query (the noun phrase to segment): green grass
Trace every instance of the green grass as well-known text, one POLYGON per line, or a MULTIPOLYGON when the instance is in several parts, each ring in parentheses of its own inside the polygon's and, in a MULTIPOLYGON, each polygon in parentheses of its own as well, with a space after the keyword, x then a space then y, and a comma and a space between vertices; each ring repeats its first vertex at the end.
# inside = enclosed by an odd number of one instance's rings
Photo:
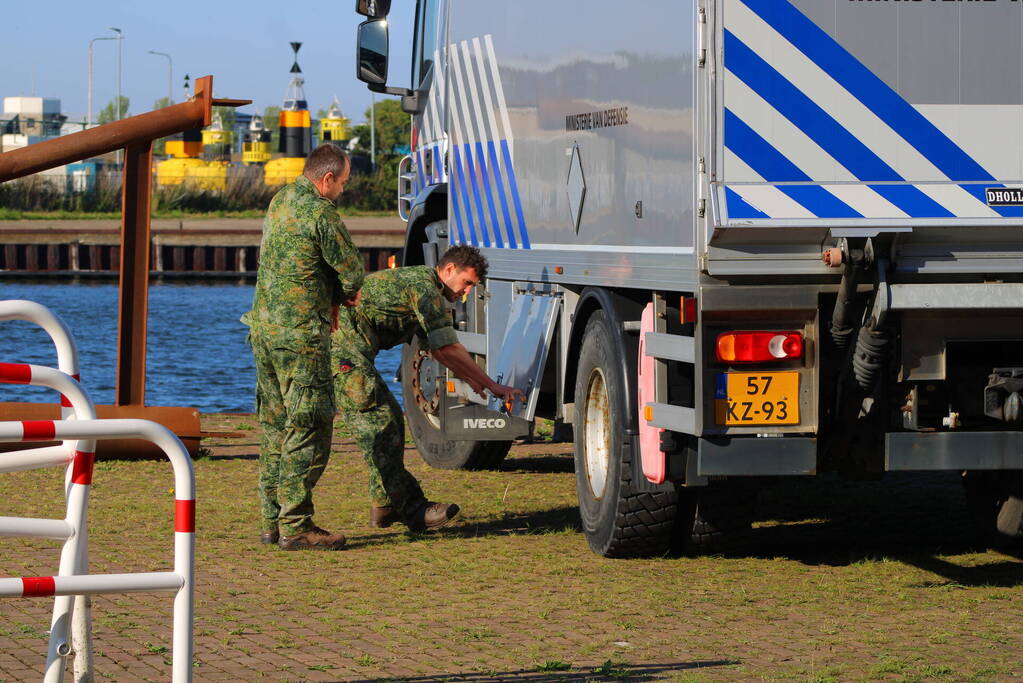
MULTIPOLYGON (((1013 616, 1023 611, 1019 558, 969 547, 969 523, 955 473, 919 480, 906 476, 880 482, 782 481, 765 490, 751 547, 729 556, 610 560, 593 555, 580 531, 571 448, 540 444, 515 448, 500 472, 432 470, 410 449, 405 460, 431 500, 460 503, 463 513, 457 523, 432 534, 408 535, 396 527, 379 530, 366 527, 367 481, 362 457, 350 443, 339 443, 314 492, 318 523, 348 535, 349 548, 342 552, 285 553, 258 544, 257 444, 253 417, 203 416, 208 431, 245 431, 244 436, 202 446, 213 453, 194 463, 197 480, 196 656, 210 672, 226 657, 249 661, 270 680, 437 680, 477 675, 534 680, 757 681, 989 681, 1019 679, 1023 626, 1013 616)), ((173 476, 164 461, 101 461, 96 468, 90 506, 90 565, 93 572, 166 571, 171 563, 173 476)), ((164 680, 163 672, 133 670, 135 659, 156 662, 153 649, 169 645, 170 596, 161 592, 94 597, 98 669, 119 678, 164 680)), ((51 601, 6 599, 0 634, 11 646, 0 649, 0 676, 19 681, 39 678, 32 659, 15 660, 13 651, 44 652, 51 601)), ((63 472, 51 468, 0 476, 0 515, 63 518, 63 472)), ((0 577, 54 574, 59 544, 44 539, 0 538, 0 577)))

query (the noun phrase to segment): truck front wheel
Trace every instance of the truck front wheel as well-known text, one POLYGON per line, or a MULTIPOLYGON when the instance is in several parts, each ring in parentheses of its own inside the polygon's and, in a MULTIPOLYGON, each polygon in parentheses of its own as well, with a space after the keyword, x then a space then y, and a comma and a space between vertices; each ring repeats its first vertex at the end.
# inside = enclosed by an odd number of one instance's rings
POLYGON ((439 416, 439 403, 445 379, 444 368, 424 351, 417 337, 402 348, 401 373, 405 413, 408 426, 418 450, 427 464, 435 468, 476 470, 497 468, 506 456, 511 446, 511 441, 455 441, 446 439, 442 431, 439 416))
POLYGON ((623 427, 627 422, 625 411, 625 388, 621 376, 621 360, 614 358, 615 345, 609 323, 603 312, 596 312, 587 323, 581 347, 575 387, 575 464, 577 491, 583 530, 592 551, 607 557, 630 557, 654 555, 666 552, 671 546, 678 504, 677 491, 673 489, 652 492, 635 490, 633 483, 633 458, 637 457, 632 440, 625 435, 623 427))
POLYGON ((966 471, 963 475, 964 492, 967 505, 978 540, 985 544, 1019 546, 1023 540, 1023 471, 999 471, 966 471))

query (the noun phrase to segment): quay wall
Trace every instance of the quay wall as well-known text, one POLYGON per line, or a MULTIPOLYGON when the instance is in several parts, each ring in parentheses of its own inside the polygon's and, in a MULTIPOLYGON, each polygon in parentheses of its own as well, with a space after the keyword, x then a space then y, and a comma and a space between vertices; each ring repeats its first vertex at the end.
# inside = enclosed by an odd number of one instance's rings
MULTIPOLYGON (((115 277, 119 270, 120 248, 120 226, 117 220, 21 220, 0 222, 0 277, 115 277)), ((258 266, 262 232, 260 219, 185 219, 153 219, 151 227, 151 274, 168 277, 200 277, 245 278, 254 276, 258 266)), ((386 268, 391 255, 400 263, 404 244, 404 224, 396 217, 351 217, 345 221, 353 240, 363 256, 366 269, 371 271, 386 268)))

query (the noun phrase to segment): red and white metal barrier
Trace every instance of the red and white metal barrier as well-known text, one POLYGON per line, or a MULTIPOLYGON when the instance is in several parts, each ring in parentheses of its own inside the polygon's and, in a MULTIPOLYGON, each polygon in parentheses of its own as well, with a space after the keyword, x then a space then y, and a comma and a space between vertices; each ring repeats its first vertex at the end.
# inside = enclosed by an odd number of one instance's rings
MULTIPOLYGON (((93 677, 93 663, 91 599, 83 595, 70 598, 59 598, 55 600, 45 679, 48 683, 63 680, 63 664, 61 655, 75 650, 74 671, 76 681, 91 681, 93 677), (70 630, 72 645, 67 644, 67 635, 70 630)), ((22 320, 36 324, 48 334, 55 348, 59 369, 80 383, 79 357, 72 333, 60 317, 41 304, 25 300, 0 301, 0 320, 22 320)), ((37 462, 36 458, 52 457, 56 466, 73 457, 79 450, 72 441, 46 451, 38 450, 34 453, 19 453, 5 459, 3 472, 46 465, 37 462)), ((83 542, 86 527, 83 515, 72 542, 66 541, 62 552, 60 573, 88 573, 87 543, 83 542)), ((66 470, 65 490, 68 507, 68 519, 74 521, 80 510, 84 516, 86 509, 88 486, 73 482, 74 467, 66 470)), ((76 417, 76 410, 68 397, 61 392, 61 419, 76 417)), ((77 415, 78 419, 93 419, 95 413, 77 415)), ((27 383, 24 378, 11 377, 14 382, 27 383)), ((82 449, 82 452, 94 452, 94 449, 82 449)))
POLYGON ((0 304, 0 321, 19 320, 31 322, 42 328, 48 333, 56 348, 59 369, 77 380, 80 370, 77 349, 70 331, 61 319, 46 307, 35 302, 24 300, 2 300, 0 304))
POLYGON ((173 681, 191 681, 194 559, 194 477, 189 454, 179 439, 162 425, 144 420, 96 420, 95 407, 78 382, 78 356, 72 337, 63 322, 45 307, 26 301, 0 301, 0 320, 26 320, 38 324, 49 333, 57 349, 60 370, 35 365, 0 363, 0 383, 46 386, 61 392, 62 421, 0 422, 0 442, 63 441, 62 445, 0 454, 0 472, 67 465, 66 483, 67 515, 64 520, 53 520, 0 517, 0 536, 28 536, 64 540, 58 576, 0 579, 0 596, 55 596, 44 682, 59 683, 63 678, 65 658, 72 650, 67 637, 74 630, 77 676, 91 680, 91 631, 86 596, 94 594, 160 590, 175 591, 173 650, 173 681), (159 446, 170 459, 175 473, 175 555, 173 572, 99 575, 88 575, 87 528, 87 504, 92 478, 96 439, 144 439, 159 446))
MULTIPOLYGON (((95 453, 95 440, 66 441, 60 446, 19 451, 0 457, 0 472, 68 465, 65 485, 66 503, 66 516, 64 520, 46 520, 0 517, 0 536, 40 536, 64 541, 58 572, 62 576, 88 574, 87 539, 87 510, 95 453)), ((95 407, 78 382, 59 370, 35 365, 0 363, 0 383, 21 384, 49 387, 61 392, 62 404, 67 403, 76 420, 96 421, 95 407)), ((64 669, 64 658, 71 650, 68 640, 71 633, 74 595, 56 597, 51 623, 45 681, 61 681, 64 669)), ((50 431, 46 422, 25 422, 22 436, 24 441, 49 441, 57 439, 50 431)), ((83 613, 77 621, 78 643, 88 643, 90 626, 88 615, 83 613)), ((88 671, 92 667, 87 665, 78 669, 88 671)), ((84 611, 84 600, 80 600, 80 609, 84 611)), ((81 656, 88 658, 88 653, 82 651, 81 656)))
MULTIPOLYGON (((61 596, 164 590, 175 592, 172 655, 173 682, 191 681, 194 563, 195 499, 192 463, 186 448, 170 430, 154 422, 132 419, 109 420, 91 420, 0 422, 0 442, 18 442, 60 439, 67 440, 144 439, 160 447, 170 459, 175 474, 175 497, 174 524, 175 532, 174 569, 170 572, 163 572, 91 575, 70 575, 0 579, 0 597, 61 596)), ((23 521, 16 518, 0 518, 0 533, 4 533, 5 526, 24 532, 41 524, 52 533, 62 533, 59 520, 33 520, 32 524, 18 525, 23 521)), ((56 654, 67 654, 65 638, 65 650, 56 654)))

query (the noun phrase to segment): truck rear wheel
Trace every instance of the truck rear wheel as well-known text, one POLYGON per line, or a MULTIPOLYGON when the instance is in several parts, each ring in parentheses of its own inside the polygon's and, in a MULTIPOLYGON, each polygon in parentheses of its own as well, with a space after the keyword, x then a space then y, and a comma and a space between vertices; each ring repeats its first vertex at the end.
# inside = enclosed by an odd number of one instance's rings
POLYGON ((577 491, 583 530, 591 549, 604 557, 634 557, 661 554, 670 549, 678 505, 678 496, 674 488, 663 491, 637 491, 633 485, 633 459, 639 455, 622 429, 628 420, 625 414, 625 390, 621 376, 621 359, 614 358, 613 334, 603 312, 596 312, 587 323, 582 342, 574 394, 576 408, 575 437, 575 464, 577 491))
POLYGON ((706 554, 738 551, 748 539, 756 509, 757 490, 752 486, 733 481, 716 481, 705 487, 684 490, 681 496, 676 550, 692 554, 706 554))
POLYGON ((1019 546, 1023 541, 1023 471, 966 471, 963 476, 964 491, 967 505, 978 540, 985 544, 1019 546))
POLYGON ((424 353, 418 338, 413 338, 412 342, 403 347, 402 354, 401 372, 404 404, 407 423, 417 448, 425 461, 432 467, 443 469, 466 469, 471 470, 496 469, 506 456, 511 446, 510 441, 456 441, 445 439, 440 427, 439 407, 445 374, 443 366, 424 353))

